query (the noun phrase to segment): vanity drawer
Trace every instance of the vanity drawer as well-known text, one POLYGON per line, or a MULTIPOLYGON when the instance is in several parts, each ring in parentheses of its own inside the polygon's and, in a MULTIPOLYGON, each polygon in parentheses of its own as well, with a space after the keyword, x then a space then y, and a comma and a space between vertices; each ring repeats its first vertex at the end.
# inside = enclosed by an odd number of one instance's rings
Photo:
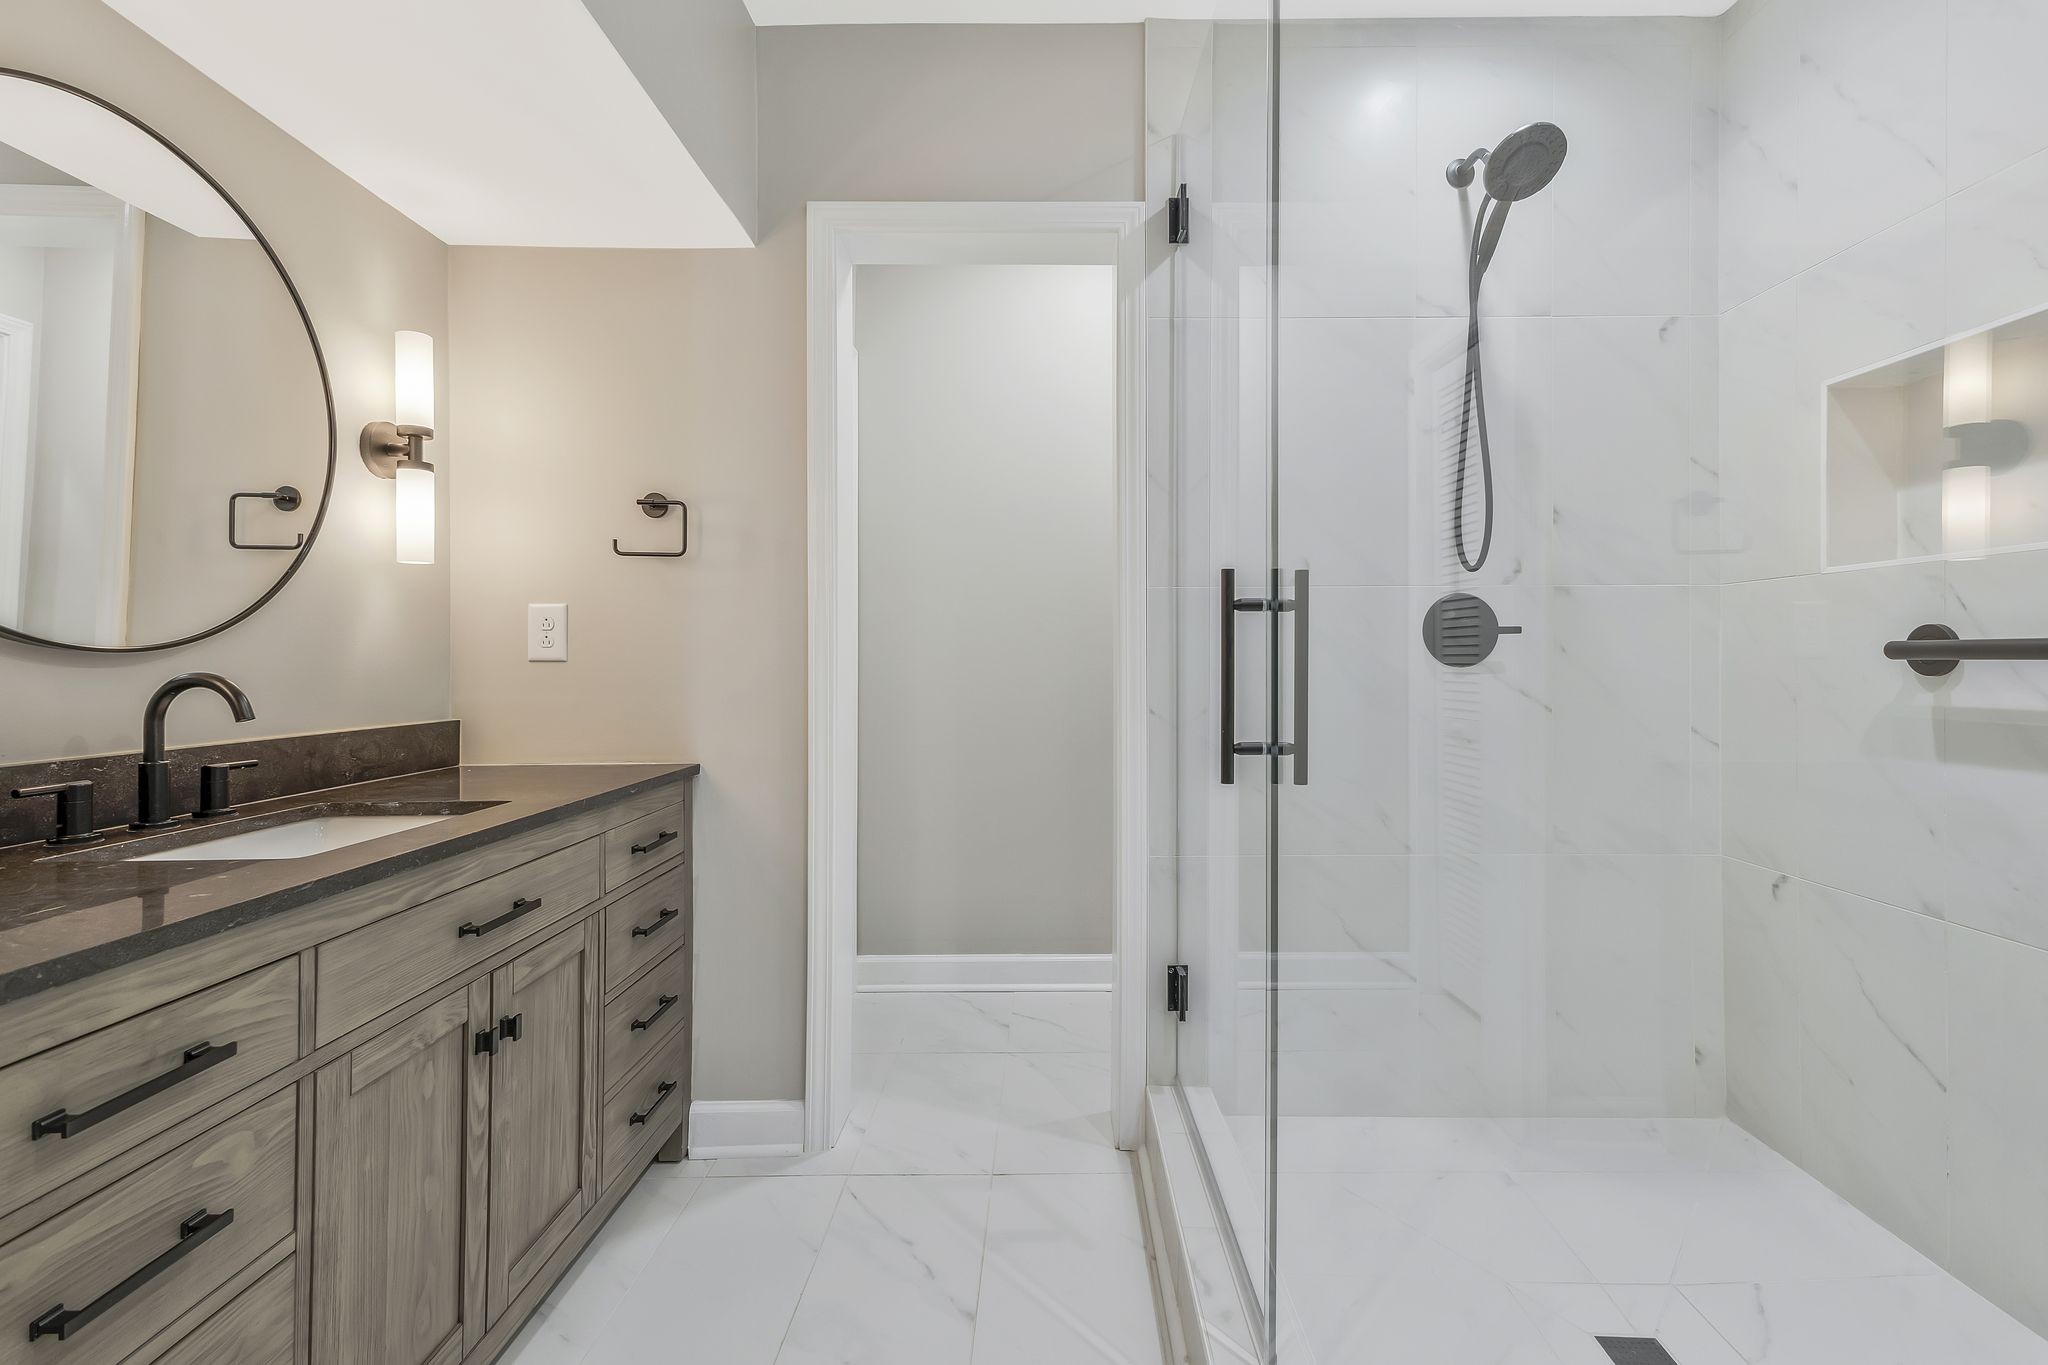
POLYGON ((297 1094, 288 1089, 195 1139, 0 1248, 0 1365, 53 1365, 121 1361, 294 1230, 297 1094))
POLYGON ((152 1365, 292 1365, 294 1357, 295 1263, 289 1256, 155 1361, 152 1365))
POLYGON ((505 947, 561 921, 599 898, 599 840, 590 839, 410 908, 322 945, 317 951, 316 1042, 324 1044, 468 970, 505 947))
POLYGON ((602 1146, 602 1185, 607 1187, 638 1166, 646 1150, 688 1118, 690 1072, 687 1031, 674 1038, 628 1078, 604 1104, 601 1124, 602 1146))
POLYGON ((680 857, 685 861, 689 840, 689 813, 686 798, 626 825, 612 829, 603 835, 605 889, 615 890, 656 867, 680 857))
POLYGON ((635 1068, 687 1028, 691 999, 693 955, 687 951, 676 951, 620 994, 605 1008, 603 1028, 604 1092, 612 1093, 635 1068))
POLYGON ((0 1211, 14 1209, 296 1060, 299 1049, 298 963, 292 958, 136 1016, 27 1059, 0 1072, 0 1211))
POLYGON ((604 911, 605 965, 605 986, 608 991, 631 979, 633 975, 686 941, 690 930, 690 868, 681 865, 612 902, 604 911))

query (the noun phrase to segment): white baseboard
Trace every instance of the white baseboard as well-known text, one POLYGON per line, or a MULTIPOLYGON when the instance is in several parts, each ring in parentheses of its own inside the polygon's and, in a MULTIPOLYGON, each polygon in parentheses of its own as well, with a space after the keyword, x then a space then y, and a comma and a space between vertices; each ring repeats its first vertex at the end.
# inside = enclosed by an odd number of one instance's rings
POLYGON ((800 1101, 693 1101, 689 1118, 689 1157, 694 1160, 739 1157, 789 1156, 801 1154, 804 1134, 804 1104, 800 1101))
POLYGON ((858 991, 917 991, 948 992, 975 991, 1107 991, 1111 989, 1112 958, 1106 954, 862 955, 857 959, 856 980, 858 991))

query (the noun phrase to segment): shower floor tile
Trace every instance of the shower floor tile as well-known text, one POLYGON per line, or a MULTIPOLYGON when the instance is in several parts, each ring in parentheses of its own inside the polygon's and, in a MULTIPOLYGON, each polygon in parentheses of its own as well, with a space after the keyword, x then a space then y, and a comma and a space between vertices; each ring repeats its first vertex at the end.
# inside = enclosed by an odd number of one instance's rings
POLYGON ((1612 1365, 1598 1337, 1653 1337, 1682 1365, 2048 1365, 2048 1343, 1761 1143, 1726 1121, 1409 1119, 1284 1119, 1279 1127, 1282 1365, 1466 1365, 1508 1360, 1520 1365, 1612 1365))

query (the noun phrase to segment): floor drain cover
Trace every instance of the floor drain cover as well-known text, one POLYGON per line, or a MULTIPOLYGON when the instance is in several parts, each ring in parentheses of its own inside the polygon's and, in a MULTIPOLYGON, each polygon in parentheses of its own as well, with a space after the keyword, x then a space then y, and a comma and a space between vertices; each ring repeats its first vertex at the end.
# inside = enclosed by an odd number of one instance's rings
POLYGON ((1656 1339, 1637 1337, 1603 1337, 1596 1337, 1597 1342, 1617 1365, 1676 1365, 1674 1359, 1656 1339))

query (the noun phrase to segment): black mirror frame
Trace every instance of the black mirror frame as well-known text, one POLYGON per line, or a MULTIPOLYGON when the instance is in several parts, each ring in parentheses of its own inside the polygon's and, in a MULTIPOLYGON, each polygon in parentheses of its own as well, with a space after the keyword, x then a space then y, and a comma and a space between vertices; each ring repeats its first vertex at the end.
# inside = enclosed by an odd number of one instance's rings
POLYGON ((99 96, 61 80, 28 71, 0 66, 0 79, 21 79, 78 97, 124 120, 166 149, 210 187, 237 216, 277 272, 305 328, 325 402, 328 433, 326 472, 311 524, 302 545, 274 584, 245 608, 214 626, 183 637, 158 643, 114 646, 88 645, 45 639, 0 625, 0 639, 50 648, 102 654, 136 654, 179 648, 213 637, 249 618, 276 597, 298 572, 317 542, 332 496, 337 462, 338 428, 332 380, 316 330, 300 291, 270 242, 242 206, 211 173, 163 134, 127 110, 99 96))

